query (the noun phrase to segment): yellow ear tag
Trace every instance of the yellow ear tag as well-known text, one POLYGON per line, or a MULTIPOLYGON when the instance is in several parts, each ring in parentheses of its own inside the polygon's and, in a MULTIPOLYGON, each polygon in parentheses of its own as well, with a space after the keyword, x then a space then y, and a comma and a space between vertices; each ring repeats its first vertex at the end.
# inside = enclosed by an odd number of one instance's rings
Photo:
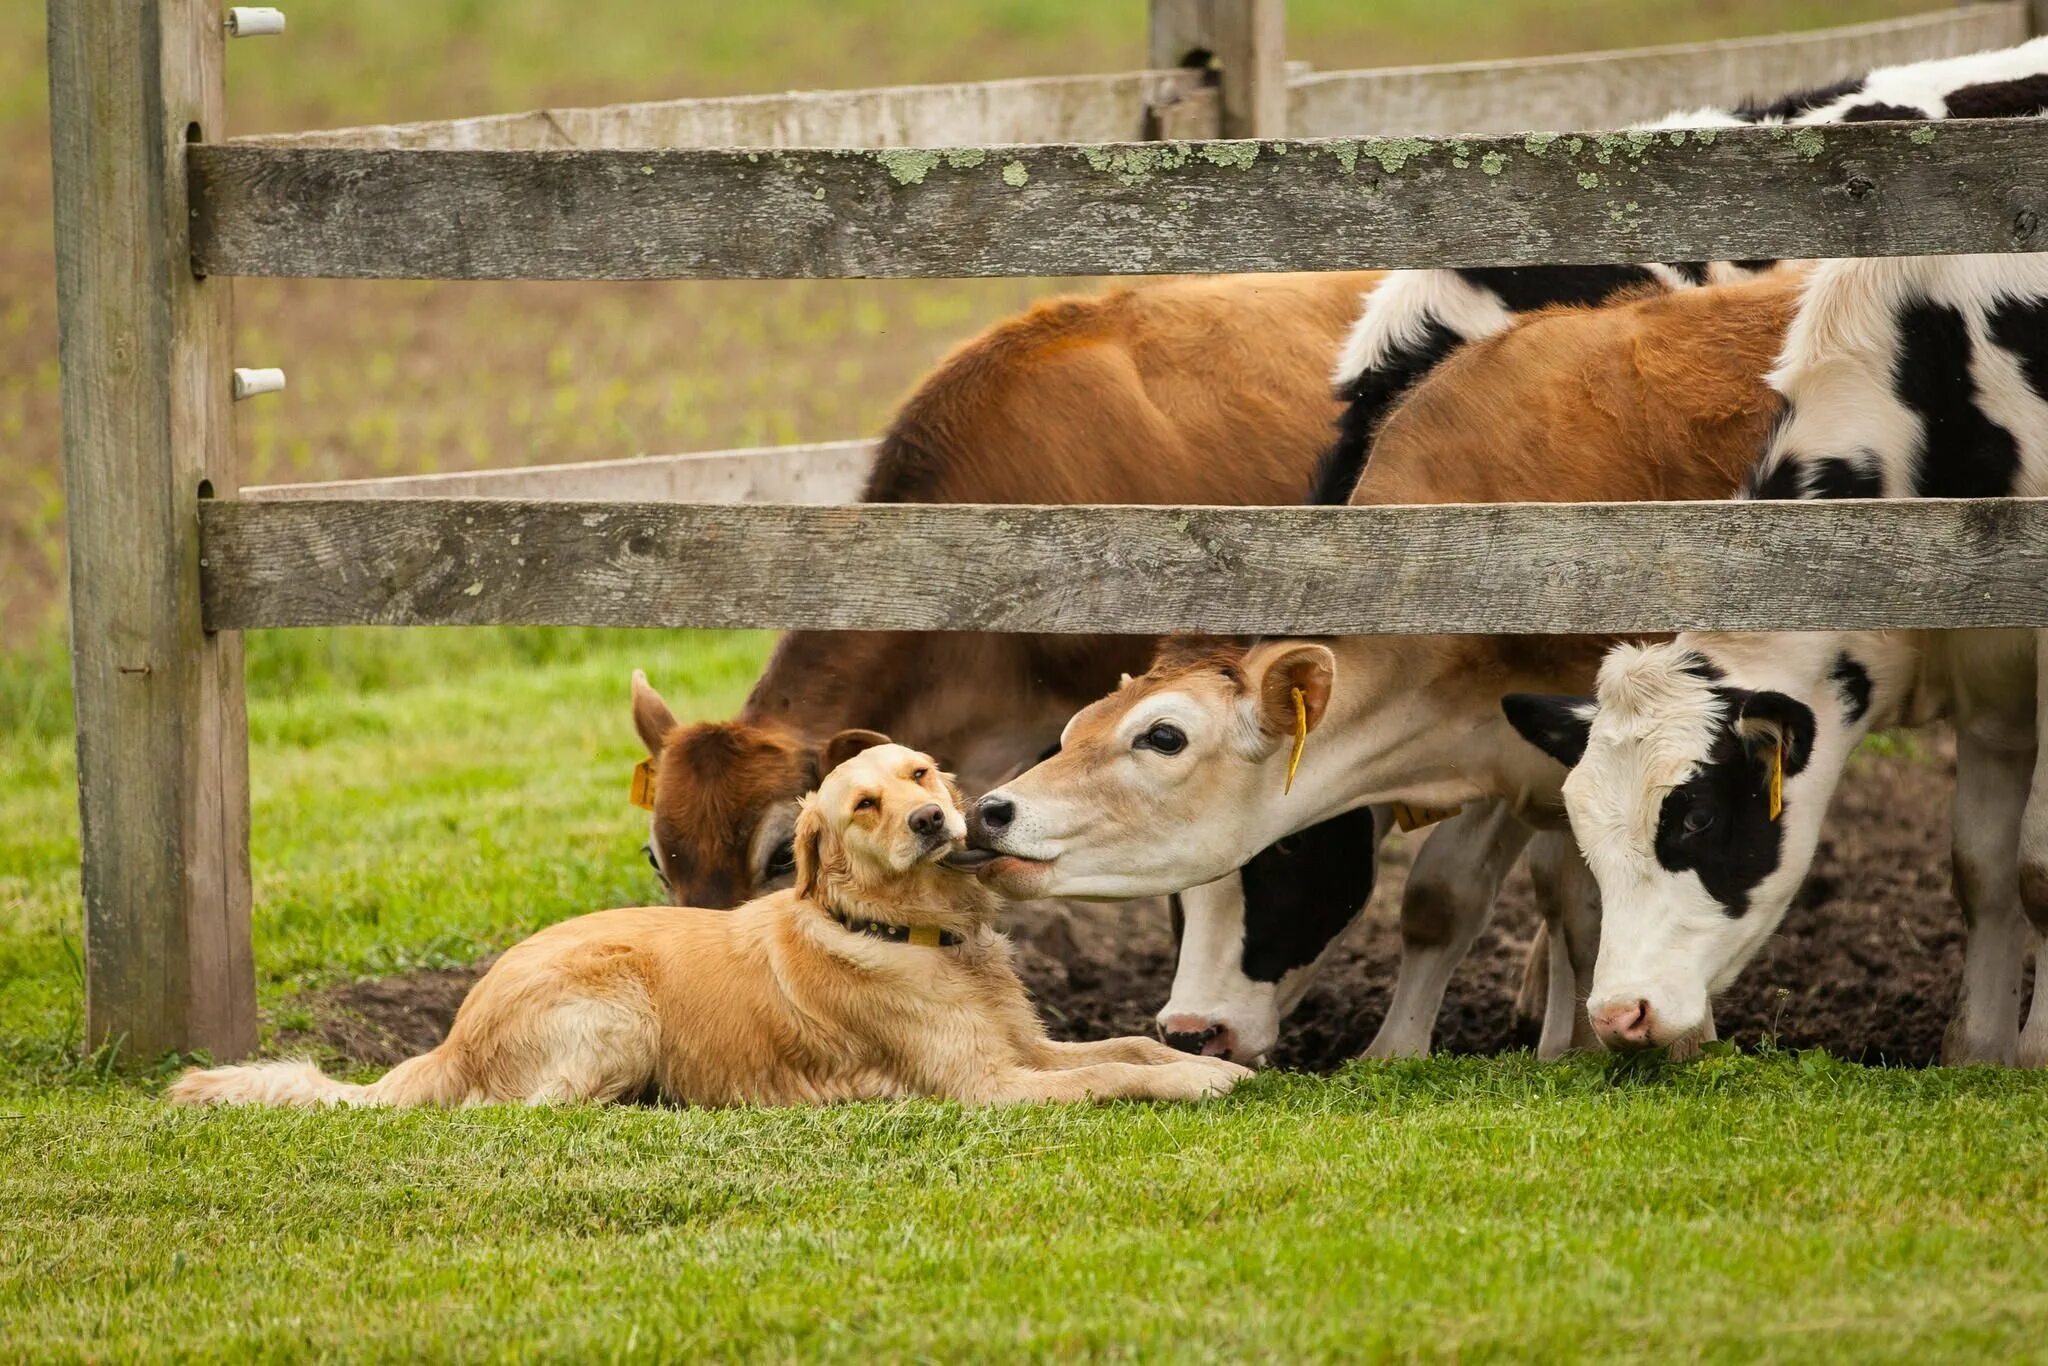
POLYGON ((649 811, 654 809, 654 785, 655 773, 652 758, 641 760, 633 769, 628 801, 634 806, 649 811))
POLYGON ((1462 806, 1447 808, 1431 808, 1417 807, 1402 803, 1394 803, 1391 808, 1398 827, 1402 832, 1409 832, 1429 826, 1459 814, 1462 810, 1462 806))
POLYGON ((1769 818, 1774 822, 1780 817, 1783 807, 1783 785, 1784 743, 1781 735, 1774 744, 1769 780, 1768 803, 1769 818))
POLYGON ((1304 751, 1307 734, 1305 699, 1302 689, 1296 687, 1291 690, 1295 714, 1295 733, 1283 793, 1289 793, 1304 751))
POLYGON ((913 945, 929 947, 939 947, 943 942, 940 929, 934 926, 910 926, 907 933, 907 942, 913 945))

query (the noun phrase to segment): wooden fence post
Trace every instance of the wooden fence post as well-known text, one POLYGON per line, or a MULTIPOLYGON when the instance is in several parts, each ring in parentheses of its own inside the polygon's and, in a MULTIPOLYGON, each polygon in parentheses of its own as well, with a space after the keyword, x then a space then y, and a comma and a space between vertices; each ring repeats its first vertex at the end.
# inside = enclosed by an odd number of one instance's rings
POLYGON ((1149 65, 1156 69, 1213 65, 1218 72, 1221 106, 1220 135, 1225 138, 1273 138, 1286 136, 1287 100, 1284 0, 1149 0, 1149 65))
POLYGON ((49 0, 49 40, 63 427, 82 836, 88 1045, 118 1040, 131 1060, 202 1047, 220 1058, 249 1052, 256 1038, 249 914, 247 740, 240 637, 205 633, 200 618, 198 500, 234 491, 228 282, 197 279, 189 261, 185 144, 224 136, 223 11, 213 0, 49 0))

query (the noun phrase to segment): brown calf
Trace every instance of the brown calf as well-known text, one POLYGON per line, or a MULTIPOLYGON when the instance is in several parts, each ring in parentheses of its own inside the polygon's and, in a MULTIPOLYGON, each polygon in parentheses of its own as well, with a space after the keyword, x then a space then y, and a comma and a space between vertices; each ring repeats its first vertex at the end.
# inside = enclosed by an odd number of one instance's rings
MULTIPOLYGON (((1049 300, 957 347, 904 404, 880 445, 863 498, 881 502, 1282 504, 1301 500, 1340 409, 1328 386, 1333 354, 1377 275, 1340 273, 1181 280, 1049 300)), ((652 689, 635 681, 635 726, 656 762, 652 852, 677 904, 726 908, 755 896, 787 877, 796 798, 817 784, 819 748, 843 728, 873 728, 937 756, 975 792, 1041 755, 1071 713, 1150 657, 1152 638, 960 633, 793 633, 785 635, 737 718, 682 727, 652 689)))

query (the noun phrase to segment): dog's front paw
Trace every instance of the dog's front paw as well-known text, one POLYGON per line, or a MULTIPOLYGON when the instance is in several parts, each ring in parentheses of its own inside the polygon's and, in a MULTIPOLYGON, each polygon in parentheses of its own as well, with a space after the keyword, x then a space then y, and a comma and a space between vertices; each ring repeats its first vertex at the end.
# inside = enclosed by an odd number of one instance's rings
POLYGON ((1188 1081, 1191 1093, 1189 1099, 1205 1099, 1226 1094, 1241 1081, 1253 1075, 1250 1069, 1224 1059, 1209 1057, 1191 1058, 1175 1067, 1188 1081))

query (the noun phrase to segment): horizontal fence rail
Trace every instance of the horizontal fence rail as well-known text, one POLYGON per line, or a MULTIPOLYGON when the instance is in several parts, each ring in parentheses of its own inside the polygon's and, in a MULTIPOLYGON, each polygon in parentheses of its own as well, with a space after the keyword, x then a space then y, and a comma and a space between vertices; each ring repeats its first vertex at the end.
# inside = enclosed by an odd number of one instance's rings
POLYGON ((868 151, 434 152, 198 145, 191 148, 194 266, 206 275, 491 279, 809 278, 1166 273, 2027 251, 2048 246, 2048 119, 1442 139, 1350 139, 868 151))
MULTIPOLYGON (((1889 20, 1808 31, 1623 50, 1412 67, 1316 72, 1299 65, 1288 77, 1288 132, 1297 137, 1506 132, 1536 128, 1619 127, 1694 106, 1726 106, 1768 94, 1816 86, 1875 67, 1969 53, 2019 43, 2028 33, 2024 0, 2000 0, 1889 20)), ((733 147, 860 147, 943 146, 1216 137, 1218 100, 1196 71, 1180 70, 652 101, 593 107, 563 107, 478 117, 235 137, 237 145, 459 150, 733 147)))
POLYGON ((1201 72, 1170 70, 1096 75, 692 99, 553 109, 459 119, 238 137, 234 145, 345 148, 503 150, 688 147, 901 146, 1041 142, 1131 141, 1153 136, 1214 137, 1220 116, 1214 90, 1203 88, 1201 72))
POLYGON ((2026 6, 2020 2, 1970 5, 1887 21, 1796 33, 1547 57, 1403 68, 1307 73, 1290 80, 1288 132, 1297 137, 1408 134, 1483 133, 1582 127, 1612 128, 1659 118, 1675 110, 1706 106, 1720 107, 1825 84, 1878 67, 1957 55, 2017 44, 2028 36, 2026 6))
POLYGON ((2048 626, 2048 500, 1985 499, 1786 503, 1532 504, 1384 508, 867 505, 816 507, 416 500, 201 503, 204 623, 213 630, 303 626, 507 624, 841 629, 1269 633, 1552 633, 2048 626))
POLYGON ((727 503, 765 502, 811 504, 849 503, 860 499, 875 446, 872 440, 858 439, 832 442, 416 475, 244 487, 237 496, 255 500, 439 498, 494 498, 727 503))

